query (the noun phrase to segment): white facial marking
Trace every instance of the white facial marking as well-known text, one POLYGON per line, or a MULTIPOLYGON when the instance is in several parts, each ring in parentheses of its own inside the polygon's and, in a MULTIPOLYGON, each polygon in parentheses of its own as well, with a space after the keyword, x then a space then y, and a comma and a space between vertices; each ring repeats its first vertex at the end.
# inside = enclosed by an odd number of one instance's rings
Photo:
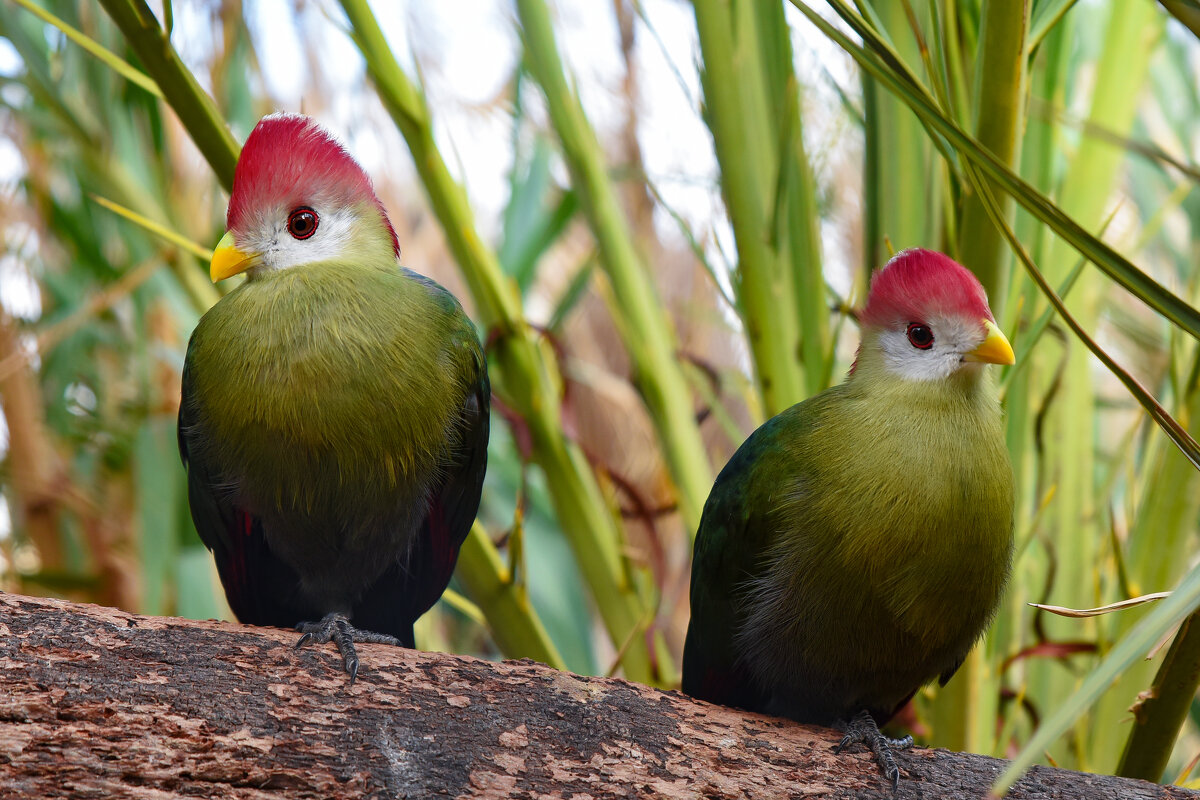
POLYGON ((911 320, 927 325, 933 333, 934 339, 932 346, 927 349, 916 348, 908 339, 907 324, 885 328, 880 334, 878 339, 886 368, 894 374, 909 380, 929 381, 945 379, 960 368, 981 366, 972 362, 963 362, 963 356, 982 344, 986 334, 980 321, 967 319, 960 316, 932 317, 925 320, 911 320))
POLYGON ((237 246, 241 250, 260 254, 259 262, 250 273, 286 269, 311 263, 336 259, 344 254, 353 237, 355 228, 360 222, 360 213, 354 207, 338 206, 326 203, 315 203, 309 206, 318 216, 317 230, 307 239, 295 239, 287 229, 288 218, 294 209, 288 208, 275 208, 266 213, 256 214, 248 231, 237 237, 237 246))

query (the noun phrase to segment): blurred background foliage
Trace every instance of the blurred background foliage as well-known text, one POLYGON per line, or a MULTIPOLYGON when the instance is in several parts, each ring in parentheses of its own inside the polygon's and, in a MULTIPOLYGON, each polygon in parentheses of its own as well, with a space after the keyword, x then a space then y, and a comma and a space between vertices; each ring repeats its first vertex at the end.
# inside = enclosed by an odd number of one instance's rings
POLYGON ((842 379, 857 342, 854 314, 871 271, 904 246, 948 251, 982 277, 1019 360, 1000 377, 1019 492, 1013 581, 995 625, 949 686, 922 692, 902 721, 927 743, 1092 770, 1186 783, 1200 755, 1195 555, 1200 499, 1195 432, 1200 424, 1200 190, 1200 11, 1189 0, 828 0, 693 0, 386 2, 308 0, 0 0, 0 398, 5 426, 0 445, 0 587, 162 614, 229 618, 214 570, 190 523, 174 431, 184 346, 197 319, 221 294, 205 277, 206 248, 218 239, 238 144, 262 115, 280 109, 308 112, 340 136, 373 176, 401 239, 404 263, 445 283, 464 301, 487 344, 496 400, 489 468, 479 519, 447 598, 418 624, 420 646, 494 657, 531 656, 571 670, 674 686, 686 622, 691 541, 713 477, 743 438, 767 417, 842 379), (1178 587, 1169 599, 1100 616, 1062 619, 1027 603, 1091 608, 1178 587))

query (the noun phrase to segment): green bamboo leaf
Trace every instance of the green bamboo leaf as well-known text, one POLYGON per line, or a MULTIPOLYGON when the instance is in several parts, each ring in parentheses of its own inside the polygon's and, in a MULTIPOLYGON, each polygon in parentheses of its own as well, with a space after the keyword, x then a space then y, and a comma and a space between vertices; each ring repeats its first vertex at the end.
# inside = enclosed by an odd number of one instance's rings
POLYGON ((1162 601, 1110 651, 1097 667, 1086 676, 1077 690, 1054 710, 1041 724, 1037 730, 993 785, 991 793, 997 797, 1005 794, 1025 772, 1039 760, 1046 749, 1075 723, 1125 669, 1142 657, 1169 631, 1200 606, 1200 567, 1195 567, 1187 574, 1169 597, 1162 601))
POLYGON ((19 5, 62 32, 66 37, 126 79, 158 98, 163 99, 163 94, 154 80, 85 34, 29 0, 13 0, 19 5))
POLYGON ((1196 36, 1200 38, 1200 9, 1194 0, 1158 0, 1167 11, 1196 36))
POLYGON ((1077 0, 1042 0, 1034 5, 1026 48, 1027 52, 1032 52, 1041 42, 1054 26, 1060 22, 1065 15, 1075 4, 1077 0))
POLYGON ((1011 228, 1003 218, 1002 213, 990 189, 972 168, 968 174, 995 224, 1002 232, 1030 276, 1077 338, 1114 374, 1173 442, 1196 468, 1200 470, 1200 447, 1190 435, 1145 388, 1134 376, 1124 369, 1090 336, 1067 310, 1061 299, 1035 265, 1011 228))
MULTIPOLYGON (((1047 198, 1014 173, 987 150, 940 111, 927 92, 887 46, 874 30, 862 24, 855 25, 855 29, 871 47, 870 51, 856 44, 800 0, 790 0, 818 28, 853 57, 869 73, 910 107, 958 153, 965 157, 1007 194, 1013 197, 1028 211, 1047 225, 1073 247, 1129 292, 1194 337, 1200 339, 1200 312, 1142 271, 1108 245, 1088 232, 1047 198)), ((840 0, 828 0, 839 12, 862 20, 840 0)))
POLYGON ((154 235, 194 255, 205 263, 211 261, 213 251, 200 245, 175 231, 107 198, 94 194, 89 194, 90 198, 99 205, 128 220, 154 235))

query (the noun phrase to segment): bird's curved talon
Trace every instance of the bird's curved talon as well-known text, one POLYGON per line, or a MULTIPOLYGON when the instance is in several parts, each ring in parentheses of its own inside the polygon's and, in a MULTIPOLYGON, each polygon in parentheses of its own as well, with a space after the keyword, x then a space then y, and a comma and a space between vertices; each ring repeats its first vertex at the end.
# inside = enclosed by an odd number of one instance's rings
POLYGON ((892 752, 893 749, 907 749, 913 745, 912 736, 897 738, 888 737, 881 733, 873 716, 869 711, 863 710, 854 716, 849 722, 844 724, 844 736, 834 748, 834 754, 841 753, 844 748, 857 743, 864 744, 874 754, 876 762, 887 780, 892 784, 893 792, 898 789, 900 771, 892 752))
POLYGON ((404 646, 400 639, 392 636, 355 628, 344 614, 330 613, 317 622, 300 622, 295 629, 304 634, 294 647, 299 648, 310 641, 321 644, 332 642, 337 646, 339 653, 342 657, 344 670, 349 676, 349 686, 354 685, 360 664, 354 642, 404 646))

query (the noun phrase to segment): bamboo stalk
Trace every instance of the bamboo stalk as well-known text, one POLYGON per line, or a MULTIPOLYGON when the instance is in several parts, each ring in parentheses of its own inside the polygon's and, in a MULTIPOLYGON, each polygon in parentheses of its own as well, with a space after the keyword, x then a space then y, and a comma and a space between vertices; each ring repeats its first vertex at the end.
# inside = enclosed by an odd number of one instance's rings
POLYGON ((623 323, 619 327, 634 365, 636 384, 649 411, 679 497, 680 511, 692 539, 714 478, 693 412, 694 401, 677 357, 674 331, 639 255, 608 175, 601 148, 575 94, 568 86, 544 0, 516 0, 530 72, 543 88, 553 126, 557 133, 583 209, 599 247, 601 262, 613 288, 623 323))
POLYGON ((803 398, 803 387, 797 361, 799 334, 790 275, 779 252, 769 245, 774 237, 769 225, 774 205, 771 190, 778 170, 776 148, 767 134, 771 129, 759 74, 755 70, 758 37, 744 1, 733 8, 724 0, 697 0, 693 3, 703 61, 702 78, 708 127, 712 132, 724 199, 735 237, 738 259, 735 287, 740 313, 748 340, 765 414, 771 417, 803 398), (732 14, 740 12, 736 26, 732 14))
POLYGON ((14 0, 17 4, 60 31, 71 41, 98 59, 111 69, 154 96, 162 99, 162 92, 152 79, 88 36, 30 0, 14 0))
POLYGON ((462 547, 456 574, 468 594, 482 611, 499 649, 508 656, 530 658, 557 669, 566 669, 565 663, 538 616, 532 609, 525 586, 514 581, 511 573, 481 525, 476 521, 462 547))
MULTIPOLYGON (((494 254, 479 238, 465 193, 451 175, 434 141, 432 122, 426 102, 398 64, 365 0, 340 0, 381 98, 406 140, 432 206, 476 303, 476 312, 494 340, 493 390, 528 424, 534 462, 542 468, 557 516, 614 644, 625 640, 645 616, 645 607, 633 583, 626 560, 619 552, 621 534, 582 451, 563 434, 560 409, 562 379, 553 357, 524 320, 515 287, 502 273, 494 254)), ((643 637, 638 636, 623 664, 628 678, 647 683, 655 681, 650 654, 643 637)))
POLYGON ((773 233, 776 249, 788 260, 781 266, 789 272, 794 299, 790 305, 773 305, 772 314, 796 314, 799 324, 799 353, 802 358, 803 389, 809 397, 828 387, 834 356, 829 325, 830 313, 826 296, 820 229, 821 216, 817 198, 817 187, 804 143, 801 86, 795 73, 790 29, 787 24, 782 3, 753 3, 758 34, 760 59, 776 129, 781 133, 778 141, 779 163, 775 203, 777 211, 773 233))
MULTIPOLYGON (((1029 20, 1030 0, 986 0, 983 11, 983 27, 976 69, 974 129, 976 139, 1002 162, 1012 167, 1019 162, 1020 136, 1022 132, 1026 65, 1025 39, 1029 20)), ((975 273, 988 292, 994 314, 1000 319, 1007 291, 1006 251, 1001 234, 990 221, 978 197, 971 193, 965 195, 958 252, 962 263, 975 273)), ((1012 219, 1013 200, 994 190, 1001 201, 1007 217, 1012 219)))
POLYGON ((169 35, 163 31, 145 0, 100 0, 101 4, 120 29, 149 75, 153 79, 225 189, 230 191, 239 148, 211 98, 204 92, 171 44, 169 35))

